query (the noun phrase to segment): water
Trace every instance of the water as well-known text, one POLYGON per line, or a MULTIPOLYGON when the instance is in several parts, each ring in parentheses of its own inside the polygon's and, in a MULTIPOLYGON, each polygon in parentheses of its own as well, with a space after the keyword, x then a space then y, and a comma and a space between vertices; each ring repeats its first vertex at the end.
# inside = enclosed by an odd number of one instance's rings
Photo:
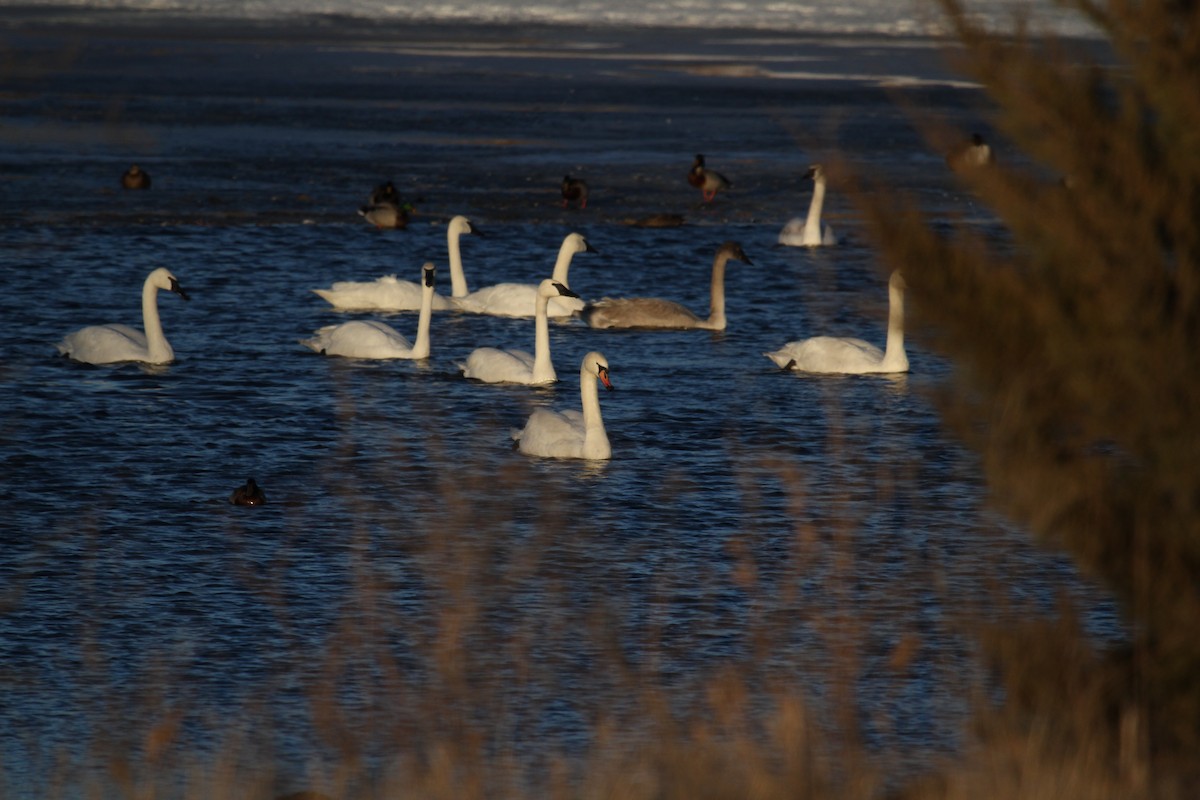
MULTIPOLYGON (((636 715, 636 697, 611 665, 615 650, 643 690, 661 691, 685 714, 705 681, 730 665, 761 686, 790 686, 824 708, 854 648, 853 679, 868 744, 883 759, 915 762, 956 747, 978 670, 961 616, 1051 611, 1062 588, 1084 599, 1098 632, 1115 635, 1110 606, 1059 557, 988 511, 979 462, 944 433, 929 394, 953 373, 910 332, 908 376, 818 377, 779 373, 761 352, 824 331, 884 343, 886 272, 848 198, 832 188, 826 213, 845 244, 825 251, 776 247, 778 228, 808 206, 803 167, 834 154, 907 188, 941 226, 964 220, 1002 240, 1003 232, 949 177, 895 93, 967 130, 988 128, 978 97, 947 71, 930 42, 737 35, 668 38, 643 32, 542 28, 429 29, 414 43, 401 26, 182 28, 121 26, 92 28, 87 47, 70 50, 71 36, 5 32, 5 44, 44 68, 13 73, 0 190, 0 311, 10 330, 3 357, 3 596, 0 626, 0 760, 11 796, 42 795, 53 775, 79 780, 114 747, 152 759, 158 726, 178 718, 180 748, 202 762, 240 732, 279 765, 281 789, 339 757, 318 697, 333 683, 347 735, 382 772, 405 744, 462 716, 485 726, 488 745, 535 761, 550 751, 585 752, 600 711, 636 715), (440 264, 439 290, 448 294, 444 221, 464 212, 487 234, 462 241, 470 285, 544 278, 565 233, 581 231, 600 253, 576 256, 570 282, 585 297, 656 294, 705 310, 712 253, 723 240, 738 240, 755 264, 729 266, 727 332, 600 332, 576 322, 551 325, 551 348, 561 382, 553 388, 479 386, 461 378, 454 365, 478 345, 532 347, 532 321, 435 314, 429 362, 356 363, 314 355, 296 341, 341 318, 309 289, 391 273, 415 281, 424 260, 440 264), (536 406, 577 406, 579 361, 589 349, 606 354, 617 390, 600 398, 614 456, 606 465, 532 460, 512 451, 510 435, 536 406), (178 362, 164 368, 80 366, 55 355, 55 341, 87 323, 139 323, 140 282, 156 266, 169 265, 193 298, 160 295, 160 310, 178 362), (407 231, 374 232, 353 213, 372 186, 390 177, 419 207, 407 231), (734 190, 706 208, 682 178, 697 150, 734 179, 734 190), (565 171, 586 175, 593 189, 588 211, 562 210, 556 188, 565 171), (155 177, 150 193, 120 193, 116 177, 135 159, 155 177), (266 488, 268 506, 237 509, 226 498, 250 475, 266 488), (626 219, 664 211, 687 216, 679 229, 630 228, 626 219), (467 700, 437 682, 460 668, 470 681, 467 700), (906 669, 891 667, 907 639, 920 643, 906 669)), ((384 317, 411 338, 416 314, 384 317)))

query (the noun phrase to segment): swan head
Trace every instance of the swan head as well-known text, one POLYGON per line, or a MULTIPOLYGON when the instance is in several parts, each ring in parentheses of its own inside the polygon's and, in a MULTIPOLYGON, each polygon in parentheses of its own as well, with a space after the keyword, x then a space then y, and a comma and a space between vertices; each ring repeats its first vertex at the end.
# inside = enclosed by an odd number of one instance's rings
POLYGON ((723 255, 728 259, 735 260, 753 266, 753 262, 747 257, 742 248, 737 242, 731 241, 727 241, 720 246, 718 250, 718 255, 723 255))
POLYGON ((436 271, 436 267, 432 262, 428 262, 423 266, 422 273, 424 287, 433 288, 435 284, 436 271))
POLYGON ((550 279, 545 279, 539 284, 538 293, 539 297, 550 298, 561 296, 579 298, 579 295, 570 289, 566 284, 550 279))
POLYGON ((146 281, 155 288, 173 292, 185 300, 190 300, 190 297, 180 284, 174 275, 166 268, 160 267, 151 272, 146 281))
POLYGON ((570 233, 565 237, 561 250, 562 252, 577 253, 589 252, 590 253, 599 253, 586 239, 582 234, 576 233, 570 233))
POLYGON ((448 226, 448 234, 455 235, 467 234, 483 236, 484 234, 476 227, 470 221, 466 216, 458 215, 452 218, 448 226))
POLYGON ((825 174, 822 165, 818 164, 814 164, 807 169, 803 176, 804 179, 811 179, 815 182, 823 182, 825 179, 825 174))
POLYGON ((889 287, 902 291, 906 290, 908 288, 907 283, 901 271, 900 270, 896 270, 891 273, 889 280, 889 287))
POLYGON ((583 370, 596 378, 604 385, 606 389, 611 391, 615 388, 610 379, 609 374, 609 366, 606 357, 598 352, 593 351, 588 353, 583 360, 583 370))

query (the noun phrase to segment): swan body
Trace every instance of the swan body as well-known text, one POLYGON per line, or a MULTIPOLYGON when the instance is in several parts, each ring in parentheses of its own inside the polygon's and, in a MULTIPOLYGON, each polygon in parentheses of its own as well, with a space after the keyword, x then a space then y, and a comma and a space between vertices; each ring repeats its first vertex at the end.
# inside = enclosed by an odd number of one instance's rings
POLYGON ((957 147, 946 156, 947 165, 955 172, 963 172, 993 165, 995 161, 994 151, 979 133, 973 133, 970 142, 957 147))
POLYGON ((822 229, 821 216, 826 190, 826 179, 821 165, 814 165, 806 171, 804 178, 812 178, 814 182, 814 190, 806 218, 795 218, 789 221, 779 233, 778 244, 789 246, 830 246, 838 243, 831 227, 826 225, 822 229))
MULTIPOLYGON (((339 310, 411 311, 420 309, 424 292, 420 283, 398 279, 393 274, 383 276, 373 281, 358 282, 348 281, 336 282, 328 289, 317 289, 311 290, 339 310)), ((466 295, 468 291, 464 275, 459 241, 462 235, 479 233, 466 217, 456 215, 447 226, 447 240, 452 286, 452 295, 466 295)), ((433 311, 454 310, 459 306, 450 298, 435 294, 433 298, 433 311)))
POLYGON ((572 201, 577 201, 581 210, 586 209, 588 196, 588 185, 585 180, 578 178, 572 178, 569 174, 564 177, 561 185, 562 203, 563 207, 567 208, 572 201))
POLYGON ((245 484, 236 488, 230 496, 230 503, 235 505, 254 506, 266 504, 267 500, 264 492, 257 484, 254 478, 249 478, 245 484))
MULTIPOLYGON (((519 317, 529 317, 535 314, 539 293, 539 286, 534 284, 500 283, 457 297, 455 301, 459 309, 466 312, 496 316, 519 317)), ((564 239, 559 250, 551 279, 565 287, 569 287, 568 274, 575 254, 584 252, 593 253, 597 252, 580 233, 570 233, 564 239)), ((585 303, 573 292, 552 296, 547 309, 548 316, 559 318, 572 316, 581 310, 585 303)))
POLYGON ((823 336, 788 343, 778 350, 763 354, 782 369, 819 373, 861 374, 876 373, 900 373, 909 371, 909 363, 904 347, 903 327, 904 323, 904 292, 906 285, 900 271, 895 271, 889 279, 889 314, 886 351, 860 339, 823 336))
POLYGON ((712 265, 710 311, 708 318, 701 318, 689 309, 676 302, 659 298, 605 298, 586 305, 581 315, 591 328, 694 329, 722 330, 726 328, 724 281, 727 262, 732 259, 747 264, 752 263, 737 242, 726 242, 718 248, 712 265))
POLYGON ((84 363, 103 364, 133 361, 155 364, 166 364, 174 360, 174 351, 164 335, 157 304, 157 293, 160 289, 174 292, 185 300, 190 298, 167 268, 157 268, 148 275, 143 284, 142 294, 143 332, 122 324, 111 324, 86 327, 67 335, 56 347, 61 354, 84 363))
POLYGON ((552 279, 546 279, 538 286, 535 314, 535 347, 533 356, 526 351, 486 347, 475 349, 461 366, 465 377, 488 383, 511 383, 533 385, 553 383, 557 378, 550 355, 547 307, 550 298, 560 296, 576 296, 568 287, 552 279))
POLYGON ((393 328, 383 322, 357 320, 319 328, 311 339, 301 340, 302 344, 320 354, 362 359, 426 359, 430 353, 430 330, 436 269, 430 261, 422 269, 422 300, 415 343, 411 343, 393 328))
POLYGON ((559 412, 539 408, 529 417, 523 429, 512 433, 519 451, 528 455, 556 458, 577 458, 599 460, 611 458, 611 446, 602 419, 598 395, 597 380, 609 390, 614 389, 609 377, 608 361, 599 352, 589 352, 582 361, 580 372, 580 390, 582 410, 571 409, 559 412))
POLYGON ((731 187, 731 182, 722 174, 710 169, 705 166, 705 158, 703 154, 697 154, 687 178, 690 185, 701 190, 704 202, 710 202, 714 199, 717 192, 725 190, 731 187))

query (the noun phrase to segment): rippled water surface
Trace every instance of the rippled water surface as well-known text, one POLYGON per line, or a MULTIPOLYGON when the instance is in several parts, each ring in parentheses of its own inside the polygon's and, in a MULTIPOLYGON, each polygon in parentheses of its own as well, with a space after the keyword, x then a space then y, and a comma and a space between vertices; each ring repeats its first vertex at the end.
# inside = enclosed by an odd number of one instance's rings
MULTIPOLYGON (((154 42, 107 30, 67 58, 15 80, 0 190, 0 310, 9 330, 3 350, 3 603, 0 607, 0 763, 16 796, 66 771, 109 740, 147 748, 154 727, 176 714, 199 752, 242 730, 275 754, 286 780, 332 755, 315 695, 334 678, 350 731, 439 717, 416 692, 380 711, 378 685, 426 686, 452 644, 488 716, 493 744, 523 753, 584 747, 597 711, 628 699, 610 665, 611 650, 686 710, 692 690, 725 666, 828 699, 843 633, 858 643, 853 676, 868 742, 882 753, 932 753, 954 748, 974 670, 955 615, 967 608, 998 616, 1009 601, 1049 609, 1061 587, 1084 592, 1072 568, 987 512, 979 463, 944 433, 929 394, 951 371, 910 332, 908 376, 818 377, 779 372, 761 352, 823 332, 884 342, 887 274, 846 197, 832 189, 826 214, 845 242, 825 251, 777 247, 778 228, 808 205, 803 166, 836 153, 907 186, 940 222, 991 225, 930 154, 908 117, 872 80, 800 81, 659 70, 643 60, 495 60, 399 53, 404 44, 170 37, 154 42), (296 342, 321 325, 365 315, 336 313, 310 289, 391 273, 415 281, 424 260, 439 264, 439 291, 449 294, 444 222, 462 212, 486 234, 461 243, 470 285, 547 277, 564 234, 580 231, 599 252, 575 257, 570 285, 585 297, 655 294, 706 310, 711 259, 721 241, 738 240, 754 263, 729 265, 727 332, 595 332, 577 320, 550 325, 551 351, 561 382, 550 388, 484 386, 462 379, 455 364, 481 344, 532 349, 532 321, 440 313, 434 315, 430 360, 363 363, 318 356, 296 342), (591 349, 606 354, 617 390, 600 397, 614 458, 601 464, 533 460, 513 451, 510 435, 536 406, 577 407, 579 359, 591 349), (161 293, 160 310, 178 361, 166 367, 82 365, 56 356, 55 342, 87 323, 139 323, 140 283, 154 266, 169 266, 192 299, 161 293), (372 185, 388 177, 419 205, 408 230, 375 232, 354 214, 372 185), (696 150, 734 178, 734 190, 705 208, 682 179, 696 150), (564 171, 588 176, 594 191, 588 211, 560 209, 556 189, 564 171), (150 193, 119 193, 116 177, 135 159, 156 178, 150 193), (271 501, 261 509, 230 506, 228 495, 252 475, 271 501), (662 211, 686 216, 680 228, 631 228, 625 219, 662 211), (910 662, 894 666, 901 643, 920 641, 910 662), (394 675, 358 651, 387 652, 394 675), (167 91, 156 77, 183 77, 167 91)), ((908 97, 968 128, 981 124, 972 96, 950 87, 908 97)), ((841 65, 855 54, 794 42, 779 51, 841 65)), ((25 35, 42 59, 65 51, 70 39, 25 35)), ((716 56, 733 65, 762 55, 762 47, 723 45, 716 56)), ((902 67, 936 78, 933 61, 913 55, 902 67)), ((862 51, 860 67, 893 62, 877 46, 862 51)), ((416 314, 383 317, 411 339, 416 314)), ((670 40, 690 58, 693 43, 670 40)))

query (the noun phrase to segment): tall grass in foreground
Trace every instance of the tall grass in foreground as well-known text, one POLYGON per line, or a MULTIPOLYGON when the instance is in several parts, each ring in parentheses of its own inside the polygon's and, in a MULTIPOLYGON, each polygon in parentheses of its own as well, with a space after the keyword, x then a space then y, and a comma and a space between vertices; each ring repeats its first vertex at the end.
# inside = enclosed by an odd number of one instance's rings
POLYGON ((1000 156, 999 168, 977 170, 963 178, 1010 229, 1013 241, 1002 249, 966 228, 938 237, 911 204, 885 191, 860 195, 888 264, 905 269, 914 299, 916 328, 959 366, 959 380, 940 400, 945 417, 984 460, 987 479, 1002 510, 1046 541, 1071 553, 1081 567, 1115 592, 1135 636, 1128 651, 1097 653, 1071 620, 986 631, 983 637, 1006 687, 1004 704, 979 716, 979 753, 944 775, 935 796, 1185 796, 1200 783, 1200 635, 1200 384, 1196 370, 1200 320, 1200 5, 1166 0, 1069 0, 1105 32, 1115 56, 1110 66, 1086 63, 1064 45, 1032 36, 998 37, 976 28, 959 0, 938 0, 964 47, 960 66, 987 87, 999 130, 1029 160, 1000 156), (977 785, 980 769, 996 783, 977 785))

